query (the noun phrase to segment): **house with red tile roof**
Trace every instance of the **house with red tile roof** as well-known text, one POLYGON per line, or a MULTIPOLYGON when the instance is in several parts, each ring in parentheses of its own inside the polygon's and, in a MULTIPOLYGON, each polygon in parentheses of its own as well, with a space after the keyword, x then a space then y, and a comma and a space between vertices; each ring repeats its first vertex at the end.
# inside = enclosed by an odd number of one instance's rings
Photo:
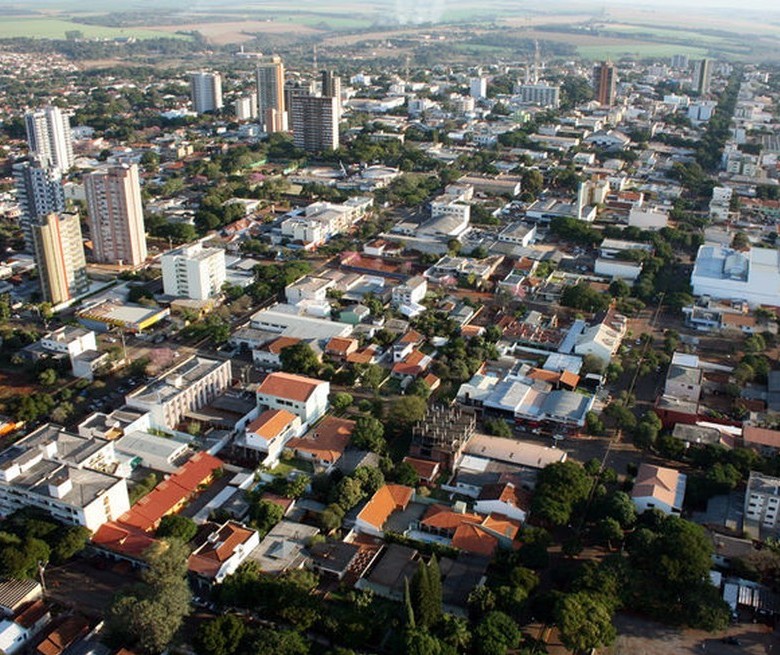
POLYGON ((745 447, 756 449, 769 454, 777 452, 780 448, 780 431, 751 425, 744 425, 742 436, 745 447))
POLYGON ((391 373, 393 377, 402 379, 408 377, 418 377, 428 369, 432 362, 432 358, 419 350, 414 349, 401 361, 397 362, 393 365, 391 373))
POLYGON ((387 521, 393 513, 405 510, 414 497, 414 488, 395 484, 386 484, 377 490, 357 515, 355 523, 355 530, 362 533, 378 537, 383 537, 383 529, 387 521))
POLYGON ((349 356, 357 351, 359 347, 359 342, 355 339, 343 337, 332 337, 325 346, 325 355, 338 361, 346 361, 349 356))
POLYGON ((258 404, 261 410, 276 409, 284 409, 299 417, 303 426, 313 424, 323 416, 328 411, 330 386, 328 382, 314 379, 305 376, 281 372, 270 373, 261 383, 256 390, 258 404))
POLYGON ((84 617, 78 616, 68 616, 55 627, 46 634, 35 650, 36 655, 61 655, 67 648, 86 635, 89 630, 89 623, 84 617))
POLYGON ((188 560, 188 570, 196 579, 199 584, 208 588, 213 584, 221 584, 225 578, 235 572, 260 542, 258 532, 232 521, 228 521, 209 534, 205 541, 193 551, 188 560))
POLYGON ((504 516, 524 524, 530 509, 532 496, 530 492, 517 487, 511 482, 504 483, 490 484, 483 486, 479 496, 474 505, 474 511, 480 514, 487 515, 495 514, 504 516))
POLYGON ((302 437, 290 439, 286 446, 299 457, 312 462, 315 467, 330 471, 336 463, 340 460, 349 444, 355 425, 355 421, 328 415, 312 428, 302 437))
POLYGON ((687 480, 686 475, 674 469, 642 463, 639 468, 632 491, 631 496, 639 514, 649 509, 657 509, 666 514, 681 515, 687 480))
POLYGON ((434 483, 441 472, 441 464, 437 461, 409 456, 405 456, 403 461, 411 466, 417 474, 421 482, 428 484, 434 483))
POLYGON ((280 357, 281 351, 285 348, 301 343, 302 340, 298 338, 285 336, 281 336, 260 347, 253 350, 253 361, 257 368, 264 371, 273 371, 278 370, 282 367, 280 357))
POLYGON ((414 528, 423 534, 429 534, 436 538, 437 542, 448 539, 451 546, 476 555, 492 556, 498 548, 512 549, 520 546, 515 540, 521 527, 519 522, 498 514, 494 514, 484 517, 477 514, 466 512, 464 508, 452 508, 446 505, 436 504, 429 508, 414 528))
POLYGON ((270 409, 263 412, 254 420, 247 425, 243 445, 248 448, 258 452, 261 458, 260 463, 267 467, 273 468, 277 464, 288 441, 299 434, 301 429, 301 422, 300 418, 288 410, 280 409, 270 409))
POLYGON ((365 348, 353 352, 347 356, 346 361, 352 364, 373 364, 379 361, 381 353, 379 348, 376 344, 371 344, 365 348))

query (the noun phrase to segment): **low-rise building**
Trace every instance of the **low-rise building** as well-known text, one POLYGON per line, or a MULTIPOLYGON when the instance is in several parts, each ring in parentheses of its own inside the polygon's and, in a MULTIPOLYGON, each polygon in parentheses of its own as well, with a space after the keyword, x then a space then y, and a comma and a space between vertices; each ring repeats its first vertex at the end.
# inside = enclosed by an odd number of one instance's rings
POLYGON ((212 532, 208 534, 204 542, 193 551, 188 560, 188 569, 200 585, 208 588, 214 584, 221 584, 226 577, 234 573, 239 567, 259 545, 260 541, 257 531, 247 528, 233 521, 227 521, 212 532))
POLYGON ((681 515, 687 480, 685 474, 673 469, 642 463, 637 474, 631 494, 631 498, 639 513, 649 510, 659 510, 668 515, 672 514, 681 515))
POLYGON ((259 417, 247 425, 243 446, 259 453, 261 458, 260 463, 264 466, 272 468, 278 463, 282 453, 289 440, 296 436, 301 430, 301 418, 287 410, 279 409, 270 409, 261 413, 259 417))
POLYGON ((693 293, 698 296, 729 300, 742 300, 753 306, 780 306, 780 255, 777 250, 768 248, 751 248, 746 253, 722 246, 704 245, 699 248, 691 278, 693 293))
POLYGON ((330 386, 328 382, 289 373, 276 372, 268 375, 257 388, 257 398, 258 406, 261 410, 270 409, 281 409, 289 411, 299 417, 303 426, 314 424, 318 420, 326 413, 329 407, 328 397, 330 390, 330 386))
POLYGON ((164 253, 161 258, 164 291, 166 295, 177 297, 183 297, 195 300, 205 300, 220 294, 226 278, 225 250, 204 247, 201 242, 193 245, 180 248, 164 253))
POLYGON ((777 536, 780 532, 780 478, 761 474, 751 470, 745 495, 744 518, 744 530, 752 539, 762 539, 768 536, 777 536))
POLYGON ((406 510, 407 505, 414 499, 414 489, 399 484, 386 484, 377 490, 357 515, 355 523, 355 530, 376 537, 383 537, 383 526, 394 512, 406 510))

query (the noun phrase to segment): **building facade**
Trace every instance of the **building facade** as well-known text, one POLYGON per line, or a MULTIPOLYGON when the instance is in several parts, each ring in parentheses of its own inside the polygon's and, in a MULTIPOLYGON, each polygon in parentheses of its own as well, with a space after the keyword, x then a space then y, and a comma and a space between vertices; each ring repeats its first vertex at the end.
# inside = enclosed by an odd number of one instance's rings
POLYGON ((43 299, 55 305, 68 301, 89 290, 81 228, 78 214, 60 213, 51 213, 41 223, 33 227, 34 249, 43 299))
POLYGON ((617 75, 615 66, 610 62, 603 62, 594 66, 593 77, 593 83, 595 98, 602 106, 610 106, 615 103, 616 95, 617 75))
POLYGON ((100 263, 127 265, 135 267, 143 264, 147 256, 146 238, 138 167, 134 165, 115 166, 88 174, 84 180, 87 201, 91 239, 93 244, 95 260, 100 263))
POLYGON ((301 96, 292 97, 291 124, 295 146, 308 152, 318 152, 337 149, 339 144, 338 104, 336 97, 301 96))
POLYGON ((40 110, 29 112, 25 115, 25 122, 28 144, 31 155, 42 160, 44 164, 58 169, 62 172, 66 172, 73 166, 74 160, 70 122, 69 117, 63 113, 58 107, 49 106, 40 110))
POLYGON ((216 72, 207 72, 202 71, 190 73, 190 83, 192 104, 194 111, 200 114, 218 111, 223 107, 222 86, 222 77, 220 73, 216 72))
POLYGON ((223 250, 215 248, 204 248, 201 242, 194 245, 176 249, 162 255, 161 259, 164 293, 171 296, 184 297, 194 300, 205 300, 215 296, 220 293, 226 279, 225 255, 223 250))
POLYGON ((20 209, 20 227, 24 235, 25 247, 28 252, 34 252, 33 226, 43 218, 52 213, 60 213, 65 211, 65 198, 60 169, 43 164, 42 159, 34 159, 13 165, 13 173, 17 195, 17 199, 20 209))
MULTIPOLYGON (((286 110, 284 92, 284 65, 280 57, 274 56, 267 61, 260 63, 256 69, 257 101, 258 114, 263 122, 267 121, 268 110, 275 110, 277 115, 284 116, 286 110)), ((264 125, 266 132, 271 132, 268 125, 264 125)))

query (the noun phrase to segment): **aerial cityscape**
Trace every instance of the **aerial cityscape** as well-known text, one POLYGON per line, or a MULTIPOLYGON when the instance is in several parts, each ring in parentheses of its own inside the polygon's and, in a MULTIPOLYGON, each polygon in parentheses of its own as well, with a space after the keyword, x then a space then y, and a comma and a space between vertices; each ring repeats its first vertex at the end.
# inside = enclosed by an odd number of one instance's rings
POLYGON ((0 0, 0 653, 7 655, 667 655, 780 652, 780 7, 757 1, 608 3, 568 0, 539 6, 508 0, 302 0, 294 5, 256 0, 132 0, 122 5, 86 0, 0 0))

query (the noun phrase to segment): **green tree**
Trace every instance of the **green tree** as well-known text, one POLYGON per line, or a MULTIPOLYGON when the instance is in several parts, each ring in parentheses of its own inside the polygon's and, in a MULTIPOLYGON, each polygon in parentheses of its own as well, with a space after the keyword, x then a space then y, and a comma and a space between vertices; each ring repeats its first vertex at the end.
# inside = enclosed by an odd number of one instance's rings
POLYGON ((586 499, 591 490, 592 482, 581 465, 570 459, 565 462, 559 462, 548 465, 538 475, 534 498, 532 506, 532 513, 542 519, 556 525, 563 525, 569 522, 574 507, 586 499))
POLYGON ((422 398, 415 396, 405 396, 396 400, 391 407, 388 418, 390 424, 396 425, 402 428, 409 428, 415 423, 423 419, 427 412, 427 402, 422 398))
POLYGON ((514 435, 512 429, 505 420, 498 418, 500 419, 486 419, 484 422, 485 429, 488 434, 501 437, 506 437, 510 438, 514 435))
POLYGON ((614 641, 616 634, 612 621, 612 613, 607 605, 598 597, 584 592, 565 595, 556 608, 556 620, 563 644, 568 648, 575 651, 587 651, 609 645, 614 641))
POLYGON ((281 521, 284 515, 284 510, 280 505, 266 500, 261 500, 251 505, 249 514, 251 526, 255 528, 261 536, 262 539, 275 525, 281 521))
POLYGON ((354 400, 353 396, 351 394, 344 392, 338 392, 334 397, 331 403, 334 410, 339 413, 342 413, 353 404, 354 400))
POLYGON ((392 473, 392 478, 399 484, 411 487, 416 487, 419 482, 419 477, 415 469, 407 462, 402 461, 395 466, 392 473))
POLYGON ((279 355, 282 370, 289 373, 311 376, 316 376, 319 371, 320 365, 319 359, 313 349, 306 343, 301 342, 282 349, 279 355))
POLYGON ((375 391, 378 389, 385 376, 384 370, 378 364, 369 364, 359 369, 359 378, 363 386, 371 389, 375 391))
POLYGON ((173 514, 165 516, 162 518, 156 532, 157 538, 175 538, 179 539, 183 542, 188 542, 194 537, 197 532, 197 524, 190 518, 180 515, 173 514))
POLYGON ((411 581, 410 588, 413 609, 417 625, 424 628, 428 628, 436 624, 441 617, 442 609, 441 583, 438 564, 433 556, 427 565, 420 559, 417 570, 411 581))
POLYGON ((38 380, 41 385, 49 387, 53 386, 57 383, 58 379, 58 375, 56 370, 49 368, 42 370, 38 377, 38 380))
POLYGON ((56 537, 52 545, 51 554, 52 561, 56 563, 61 563, 67 561, 75 555, 83 551, 90 536, 89 530, 83 526, 69 526, 56 531, 56 537))
POLYGON ((272 629, 261 629, 252 640, 248 651, 254 655, 308 655, 309 651, 309 643, 303 635, 298 632, 290 630, 272 629))
POLYGON ((45 563, 49 561, 51 554, 51 549, 44 540, 31 537, 21 540, 15 537, 10 543, 0 548, 0 572, 4 577, 13 579, 36 578, 38 574, 39 563, 45 563))
POLYGON ((361 416, 356 421, 351 437, 351 444, 357 448, 379 453, 383 453, 386 449, 387 444, 384 438, 385 427, 383 423, 377 419, 369 416, 361 416))
POLYGON ((233 614, 228 614, 218 617, 208 622, 200 624, 193 638, 193 645, 198 655, 232 655, 236 652, 245 633, 245 627, 241 618, 233 614))
POLYGON ((505 613, 497 611, 492 611, 485 616, 475 629, 473 641, 477 655, 505 655, 509 650, 517 647, 520 641, 521 634, 517 624, 505 613))

